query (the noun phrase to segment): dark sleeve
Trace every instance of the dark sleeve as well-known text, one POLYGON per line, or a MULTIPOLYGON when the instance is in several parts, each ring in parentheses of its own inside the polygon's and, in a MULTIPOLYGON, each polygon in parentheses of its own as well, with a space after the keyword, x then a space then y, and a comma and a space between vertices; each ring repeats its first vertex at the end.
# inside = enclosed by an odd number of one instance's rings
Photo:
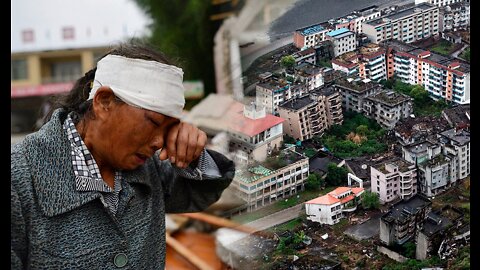
POLYGON ((21 204, 17 193, 12 186, 11 189, 11 269, 23 269, 27 258, 27 250, 26 237, 25 222, 23 217, 21 204))
POLYGON ((158 165, 159 172, 164 183, 163 183, 165 194, 165 209, 167 213, 198 212, 207 208, 219 199, 224 189, 228 187, 233 179, 235 172, 235 167, 234 163, 223 155, 213 150, 207 150, 209 154, 215 162, 220 172, 221 176, 218 178, 201 181, 186 178, 178 175, 169 161, 160 161, 157 156, 155 158, 158 165))

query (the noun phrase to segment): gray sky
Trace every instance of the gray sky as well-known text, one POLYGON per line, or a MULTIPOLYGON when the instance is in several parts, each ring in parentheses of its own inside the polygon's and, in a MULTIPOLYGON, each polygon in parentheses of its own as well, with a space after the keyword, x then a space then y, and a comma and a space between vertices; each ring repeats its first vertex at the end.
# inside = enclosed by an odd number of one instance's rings
POLYGON ((133 0, 11 0, 11 53, 17 52, 73 48, 95 46, 105 46, 129 37, 139 37, 148 33, 146 26, 151 21, 133 0), (64 40, 62 33, 63 27, 74 27, 75 38, 71 40, 64 40), (22 33, 26 30, 34 30, 34 41, 29 43, 22 42, 22 33))

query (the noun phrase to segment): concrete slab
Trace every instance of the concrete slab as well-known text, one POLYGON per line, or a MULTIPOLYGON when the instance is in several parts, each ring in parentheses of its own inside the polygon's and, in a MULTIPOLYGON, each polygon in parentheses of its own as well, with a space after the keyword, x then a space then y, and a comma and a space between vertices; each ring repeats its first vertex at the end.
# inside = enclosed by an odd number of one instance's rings
POLYGON ((380 228, 380 220, 382 213, 378 213, 380 214, 374 216, 369 220, 361 224, 358 224, 350 227, 345 230, 344 233, 345 234, 349 236, 358 241, 371 238, 379 234, 380 228))

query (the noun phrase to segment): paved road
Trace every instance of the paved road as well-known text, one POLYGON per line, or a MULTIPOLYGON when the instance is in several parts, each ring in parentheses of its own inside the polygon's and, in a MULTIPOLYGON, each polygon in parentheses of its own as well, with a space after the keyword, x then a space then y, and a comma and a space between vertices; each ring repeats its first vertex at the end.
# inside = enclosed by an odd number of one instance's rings
POLYGON ((305 203, 301 203, 297 205, 280 211, 265 217, 256 220, 246 224, 245 225, 255 229, 258 231, 264 230, 272 227, 286 222, 298 217, 302 214, 302 207, 305 203))
POLYGON ((464 51, 469 45, 467 44, 463 44, 463 47, 458 50, 450 55, 453 57, 458 58, 458 55, 464 51))

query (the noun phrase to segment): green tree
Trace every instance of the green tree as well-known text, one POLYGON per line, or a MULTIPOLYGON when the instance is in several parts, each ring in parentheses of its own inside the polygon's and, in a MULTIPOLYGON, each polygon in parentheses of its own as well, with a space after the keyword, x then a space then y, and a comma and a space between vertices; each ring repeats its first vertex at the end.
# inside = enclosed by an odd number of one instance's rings
POLYGON ((370 191, 365 191, 362 195, 361 202, 364 209, 377 209, 381 206, 380 205, 378 194, 370 191))
POLYGON ((306 189, 311 190, 319 190, 325 183, 323 179, 317 174, 316 173, 312 173, 308 175, 306 186, 305 184, 306 189))
POLYGON ((415 259, 416 247, 415 243, 409 242, 408 242, 404 244, 405 256, 409 258, 415 259))
POLYGON ((431 99, 428 93, 423 86, 419 85, 414 85, 416 86, 413 86, 409 94, 414 100, 414 102, 417 106, 429 103, 429 102, 431 99))
POLYGON ((348 170, 346 168, 342 167, 337 167, 337 164, 333 163, 329 163, 327 168, 327 172, 326 183, 331 186, 339 186, 345 184, 347 181, 348 170))
POLYGON ((367 135, 369 132, 368 126, 364 125, 359 125, 356 129, 356 133, 357 133, 363 136, 367 135))
POLYGON ((213 8, 211 1, 195 0, 166 1, 148 0, 134 0, 138 5, 142 9, 151 17, 152 21, 150 28, 152 34, 147 40, 175 61, 184 69, 184 80, 199 80, 203 81, 206 95, 211 92, 215 92, 215 80, 213 58, 213 39, 216 29, 210 18, 213 8))
POLYGON ((282 67, 287 68, 285 69, 290 69, 294 67, 295 65, 295 58, 293 56, 289 55, 285 56, 284 55, 281 59, 281 63, 282 67))

